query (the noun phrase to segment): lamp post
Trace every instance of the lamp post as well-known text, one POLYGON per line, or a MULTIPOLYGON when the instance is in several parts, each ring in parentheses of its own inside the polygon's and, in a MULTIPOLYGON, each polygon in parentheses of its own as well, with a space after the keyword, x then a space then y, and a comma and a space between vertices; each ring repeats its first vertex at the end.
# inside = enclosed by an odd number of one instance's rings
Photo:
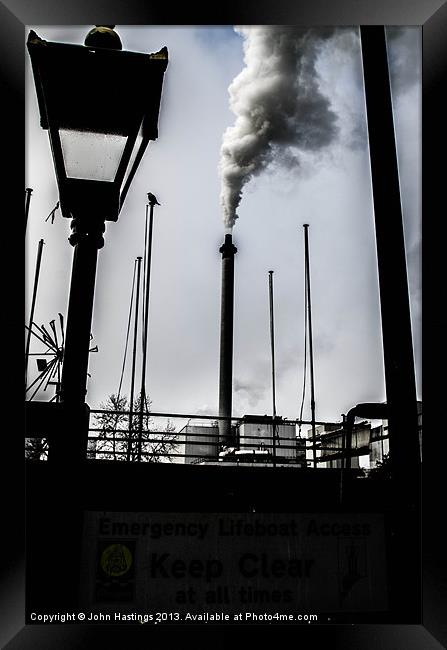
POLYGON ((32 188, 26 188, 25 191, 25 233, 26 231, 29 212, 30 202, 32 192, 32 188))
MULTIPOLYGON (((97 26, 87 34, 84 45, 47 42, 31 30, 27 44, 34 76, 42 128, 48 130, 58 186, 61 210, 63 217, 72 219, 70 244, 74 247, 61 392, 62 401, 67 411, 67 423, 73 416, 78 426, 86 410, 85 400, 90 336, 93 308, 98 250, 104 245, 105 222, 117 220, 133 178, 149 142, 158 138, 158 118, 164 73, 168 62, 167 48, 153 54, 123 51, 120 39, 112 26, 97 26)), ((76 454, 79 459, 85 455, 86 440, 73 440, 66 430, 63 440, 53 443, 53 458, 64 458, 68 463, 68 456, 77 448, 76 454)))

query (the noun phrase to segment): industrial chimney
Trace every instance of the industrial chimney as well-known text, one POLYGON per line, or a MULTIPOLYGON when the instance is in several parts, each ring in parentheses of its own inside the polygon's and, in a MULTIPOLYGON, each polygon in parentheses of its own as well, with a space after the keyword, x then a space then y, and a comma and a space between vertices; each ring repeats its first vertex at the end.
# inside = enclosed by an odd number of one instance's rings
MULTIPOLYGON (((233 319, 234 297, 234 258, 237 248, 232 244, 232 234, 226 234, 224 243, 219 250, 222 255, 222 278, 221 301, 221 323, 220 356, 219 401, 219 416, 231 418, 232 413, 232 387, 233 343, 233 319)), ((219 420, 219 444, 229 446, 234 443, 231 431, 231 420, 219 420)))

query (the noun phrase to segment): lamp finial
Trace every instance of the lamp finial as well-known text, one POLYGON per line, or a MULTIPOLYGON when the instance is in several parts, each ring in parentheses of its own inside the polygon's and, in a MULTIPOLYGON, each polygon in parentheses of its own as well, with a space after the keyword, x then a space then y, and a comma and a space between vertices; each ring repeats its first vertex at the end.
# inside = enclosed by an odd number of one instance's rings
POLYGON ((122 44, 119 35, 114 30, 115 25, 96 25, 87 35, 85 39, 84 44, 89 47, 98 47, 112 49, 122 50, 122 44))

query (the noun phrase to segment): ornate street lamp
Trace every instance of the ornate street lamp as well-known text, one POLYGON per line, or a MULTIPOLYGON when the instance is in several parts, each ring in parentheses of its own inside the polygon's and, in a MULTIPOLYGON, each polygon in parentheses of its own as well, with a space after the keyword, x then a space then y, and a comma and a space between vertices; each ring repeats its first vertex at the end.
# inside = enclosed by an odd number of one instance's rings
POLYGON ((59 190, 62 215, 68 218, 83 219, 87 213, 94 211, 96 219, 116 221, 134 175, 149 142, 158 136, 157 126, 163 79, 168 60, 166 47, 155 54, 145 54, 121 50, 121 40, 111 26, 98 26, 87 35, 84 46, 43 41, 31 30, 27 43, 34 75, 42 127, 48 130, 59 190))
POLYGON ((47 42, 31 30, 27 44, 33 71, 40 113, 41 126, 48 131, 58 185, 61 211, 64 217, 72 219, 70 241, 74 250, 61 390, 63 404, 84 407, 98 248, 104 246, 105 221, 117 221, 130 185, 149 141, 158 138, 158 119, 164 73, 168 62, 167 48, 153 54, 123 51, 120 39, 111 26, 97 26, 87 34, 84 45, 47 42))

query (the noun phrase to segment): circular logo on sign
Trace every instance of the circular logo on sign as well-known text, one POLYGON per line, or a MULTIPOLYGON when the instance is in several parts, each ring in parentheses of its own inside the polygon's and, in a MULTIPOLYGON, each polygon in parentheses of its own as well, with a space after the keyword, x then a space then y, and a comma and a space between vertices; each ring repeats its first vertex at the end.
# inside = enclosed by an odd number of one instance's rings
POLYGON ((113 544, 104 549, 101 557, 100 564, 103 571, 108 575, 114 577, 120 576, 126 573, 129 569, 132 563, 132 556, 128 547, 122 544, 113 544))

